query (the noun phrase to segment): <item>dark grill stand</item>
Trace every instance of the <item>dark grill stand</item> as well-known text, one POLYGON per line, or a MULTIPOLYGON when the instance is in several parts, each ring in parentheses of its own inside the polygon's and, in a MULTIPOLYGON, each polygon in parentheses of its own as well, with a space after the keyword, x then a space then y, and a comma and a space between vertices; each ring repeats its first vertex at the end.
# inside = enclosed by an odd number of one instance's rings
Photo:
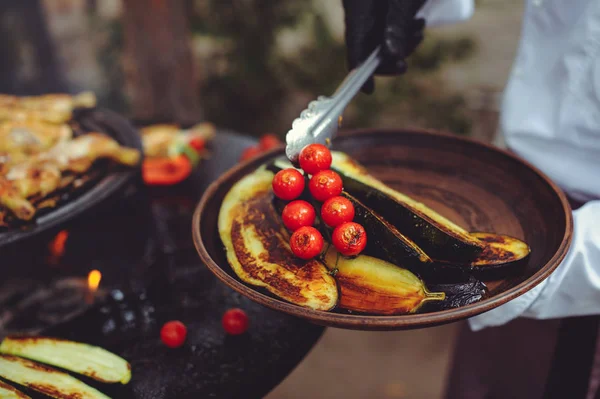
POLYGON ((200 262, 191 239, 191 215, 199 197, 210 182, 236 162, 243 148, 253 142, 241 136, 220 132, 214 142, 211 156, 185 184, 165 190, 149 190, 137 184, 131 188, 124 199, 110 203, 70 223, 65 255, 56 266, 46 264, 47 244, 55 232, 12 248, 3 255, 2 268, 7 270, 6 280, 0 284, 0 332, 36 332, 100 345, 121 354, 133 364, 133 379, 128 386, 109 386, 84 380, 114 398, 261 398, 283 380, 312 347, 322 334, 324 329, 267 309, 251 302, 220 283, 200 262), (90 308, 77 300, 79 291, 68 287, 84 283, 88 272, 98 268, 103 274, 101 288, 106 295, 90 308), (247 334, 235 337, 226 335, 220 326, 222 314, 230 307, 241 307, 249 314, 251 326, 247 334), (188 327, 188 340, 181 349, 168 349, 160 342, 159 329, 163 322, 174 319, 182 320, 188 327))

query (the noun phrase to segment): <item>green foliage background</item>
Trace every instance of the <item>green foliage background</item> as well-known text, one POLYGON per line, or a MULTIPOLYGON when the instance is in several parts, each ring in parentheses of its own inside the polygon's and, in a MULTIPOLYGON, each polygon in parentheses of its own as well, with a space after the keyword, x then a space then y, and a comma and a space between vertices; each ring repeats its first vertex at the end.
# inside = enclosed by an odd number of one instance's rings
MULTIPOLYGON (((220 58, 214 62, 225 67, 212 68, 210 59, 200 66, 202 71, 219 69, 219 73, 204 73, 200 82, 199 93, 205 118, 221 127, 228 128, 257 136, 266 132, 273 132, 283 137, 290 127, 291 122, 308 103, 319 95, 330 95, 347 74, 344 43, 336 38, 322 15, 315 10, 311 1, 284 0, 247 0, 232 2, 216 0, 190 0, 188 7, 193 38, 211 41, 213 48, 219 49, 220 58), (308 29, 310 39, 292 54, 278 52, 277 39, 282 30, 308 29)), ((409 58, 409 72, 401 77, 377 78, 375 94, 369 95, 359 94, 344 114, 344 127, 369 127, 416 126, 448 130, 460 134, 469 134, 471 125, 463 97, 448 90, 437 73, 444 64, 467 61, 476 51, 476 43, 469 37, 450 39, 439 38, 427 31, 426 38, 415 54, 409 58)), ((122 82, 123 78, 115 67, 114 58, 119 54, 122 43, 120 23, 114 22, 105 28, 105 45, 100 48, 99 60, 115 82, 122 82)), ((106 99, 123 110, 127 108, 126 99, 122 98, 121 84, 117 84, 115 90, 110 90, 106 99)))

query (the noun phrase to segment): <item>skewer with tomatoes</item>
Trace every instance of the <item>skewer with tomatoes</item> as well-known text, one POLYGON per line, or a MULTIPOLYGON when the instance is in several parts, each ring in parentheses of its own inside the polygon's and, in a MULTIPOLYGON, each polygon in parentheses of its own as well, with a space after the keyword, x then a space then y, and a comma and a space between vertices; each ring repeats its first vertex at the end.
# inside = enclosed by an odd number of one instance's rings
POLYGON ((214 137, 215 129, 211 124, 203 123, 184 130, 177 125, 153 125, 141 129, 145 157, 142 167, 142 174, 144 182, 148 185, 157 186, 165 186, 177 184, 185 180, 192 172, 194 168, 207 153, 206 148, 207 142, 214 137))

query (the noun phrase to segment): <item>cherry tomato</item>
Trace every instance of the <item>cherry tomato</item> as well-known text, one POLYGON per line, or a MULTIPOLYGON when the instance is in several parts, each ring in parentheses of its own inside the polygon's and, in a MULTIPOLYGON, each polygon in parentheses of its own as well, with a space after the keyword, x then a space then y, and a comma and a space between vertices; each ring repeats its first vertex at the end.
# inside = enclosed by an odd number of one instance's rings
POLYGON ((325 201, 321 209, 321 217, 324 223, 331 227, 336 227, 344 223, 353 221, 355 214, 355 210, 351 201, 344 197, 336 196, 325 201))
POLYGON ((332 162, 332 157, 331 153, 327 147, 321 144, 310 144, 302 149, 299 155, 299 160, 300 166, 307 174, 314 175, 320 171, 329 169, 332 162))
POLYGON ((244 161, 254 157, 258 155, 262 152, 260 148, 257 146, 253 146, 246 148, 242 153, 241 158, 240 156, 240 161, 244 161))
POLYGON ((272 184, 274 194, 279 198, 285 200, 293 200, 299 197, 302 193, 305 187, 304 176, 297 170, 293 168, 289 168, 280 171, 274 176, 272 184))
POLYGON ((312 176, 309 183, 309 190, 314 198, 319 201, 324 201, 332 197, 338 196, 341 194, 343 187, 341 178, 337 173, 331 170, 323 170, 312 176))
POLYGON ((199 152, 203 150, 205 146, 205 142, 202 138, 198 137, 197 137, 195 138, 194 138, 189 141, 189 145, 197 152, 199 152))
POLYGON ((305 260, 311 259, 320 254, 324 244, 322 235, 316 228, 309 226, 304 226, 295 231, 292 235, 290 241, 290 246, 294 255, 305 260))
POLYGON ((343 255, 348 256, 353 256, 357 255, 364 250, 367 242, 367 235, 365 229, 360 224, 353 222, 347 222, 340 225, 334 229, 332 237, 332 243, 337 250, 343 255))
POLYGON ((316 217, 316 212, 312 205, 306 201, 302 200, 296 200, 287 204, 284 208, 282 214, 282 220, 284 224, 289 230, 294 231, 305 226, 312 226, 316 217))
POLYGON ((261 137, 259 141, 259 145, 262 150, 269 150, 282 144, 282 142, 276 135, 272 134, 266 134, 262 136, 261 137))
POLYGON ((232 308, 225 312, 222 318, 222 325, 224 329, 228 334, 233 335, 239 335, 244 333, 248 329, 249 323, 248 317, 245 312, 241 309, 237 308, 232 308))
POLYGON ((185 341, 187 334, 187 329, 184 324, 179 321, 170 321, 165 323, 161 329, 160 334, 162 342, 167 346, 171 348, 176 348, 182 346, 185 341))

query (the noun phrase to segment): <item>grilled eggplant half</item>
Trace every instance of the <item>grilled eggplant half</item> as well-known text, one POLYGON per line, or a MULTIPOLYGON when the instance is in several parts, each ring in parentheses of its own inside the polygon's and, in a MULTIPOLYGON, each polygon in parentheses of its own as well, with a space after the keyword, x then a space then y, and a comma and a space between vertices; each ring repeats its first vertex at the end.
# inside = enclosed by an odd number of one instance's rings
POLYGON ((271 185, 274 174, 262 166, 236 183, 226 195, 219 213, 218 227, 221 239, 225 247, 228 261, 236 275, 243 281, 249 284, 264 288, 273 294, 294 304, 312 309, 329 311, 337 305, 338 293, 335 281, 323 263, 315 259, 307 261, 295 257, 289 247, 289 234, 280 221, 272 202, 273 198, 271 185))
POLYGON ((470 234, 485 244, 485 248, 476 259, 471 262, 471 272, 481 278, 487 279, 503 277, 510 273, 515 272, 526 266, 531 251, 529 246, 524 242, 516 238, 504 235, 482 232, 475 232, 470 234))
POLYGON ((385 261, 364 254, 353 258, 342 257, 334 248, 330 247, 323 257, 326 265, 333 271, 340 290, 340 297, 339 308, 360 312, 385 315, 415 313, 424 303, 432 301, 443 301, 446 293, 440 292, 429 292, 423 282, 414 274, 407 270, 385 261))
POLYGON ((341 176, 345 190, 369 207, 377 211, 391 224, 395 226, 424 250, 431 258, 451 261, 470 262, 483 250, 484 245, 467 231, 423 204, 391 188, 368 173, 366 169, 344 153, 332 151, 333 159, 332 168, 341 176))
POLYGON ((354 221, 364 226, 369 236, 369 240, 365 249, 364 253, 387 261, 393 263, 397 263, 417 273, 422 272, 432 263, 431 258, 418 246, 409 238, 404 235, 395 227, 382 218, 378 213, 367 207, 353 196, 344 191, 341 195, 351 201, 355 209, 355 216, 354 221))

